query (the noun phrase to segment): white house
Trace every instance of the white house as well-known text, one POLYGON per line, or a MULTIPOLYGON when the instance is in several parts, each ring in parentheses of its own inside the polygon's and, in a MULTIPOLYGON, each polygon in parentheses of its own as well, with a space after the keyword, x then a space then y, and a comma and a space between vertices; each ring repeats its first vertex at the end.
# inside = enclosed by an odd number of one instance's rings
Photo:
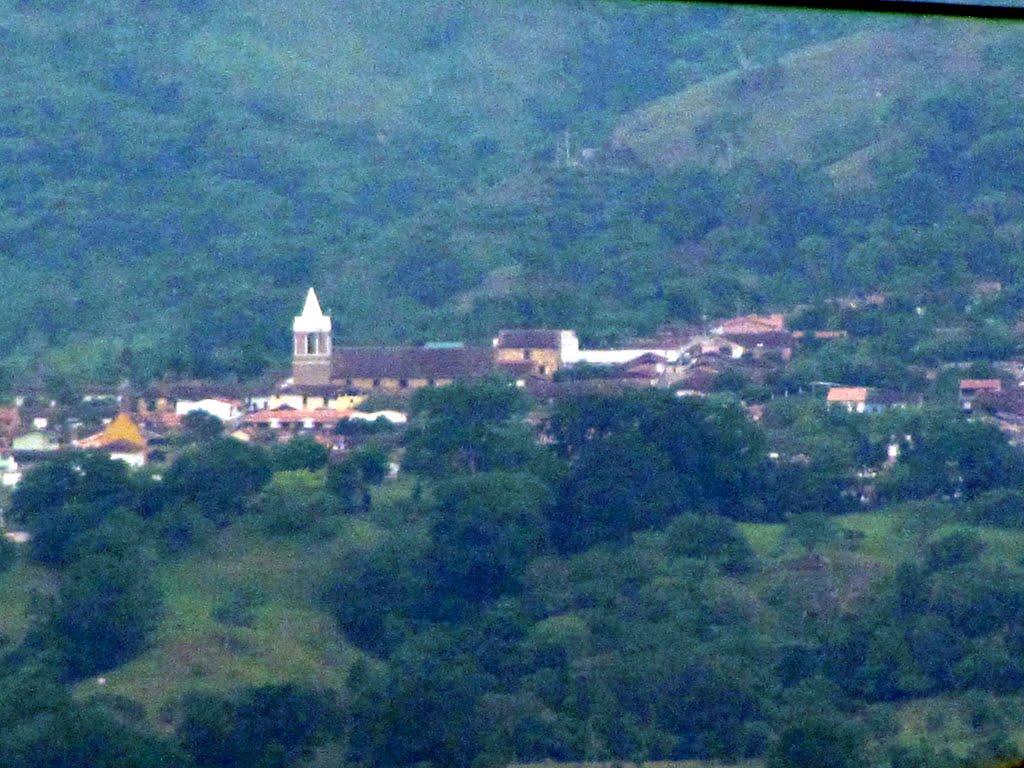
POLYGON ((203 411, 217 418, 223 422, 229 422, 238 419, 241 415, 240 404, 235 401, 217 398, 207 398, 195 401, 185 400, 180 400, 176 403, 175 410, 176 415, 182 416, 199 411, 203 411))
POLYGON ((394 424, 404 424, 408 422, 408 417, 405 413, 393 410, 382 410, 371 412, 352 411, 347 418, 354 420, 358 420, 374 422, 381 418, 394 424))
POLYGON ((21 480, 22 475, 17 462, 13 456, 7 457, 0 456, 0 484, 7 487, 14 487, 21 480))

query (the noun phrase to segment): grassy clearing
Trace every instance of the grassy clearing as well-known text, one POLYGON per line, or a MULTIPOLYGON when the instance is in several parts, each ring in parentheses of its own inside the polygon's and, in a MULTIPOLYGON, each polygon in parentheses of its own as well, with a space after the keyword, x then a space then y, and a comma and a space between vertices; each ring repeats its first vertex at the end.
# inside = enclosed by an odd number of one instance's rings
MULTIPOLYGON (((853 158, 849 173, 858 173, 856 154, 875 144, 877 154, 900 139, 900 127, 893 117, 892 106, 902 99, 919 97, 935 66, 952 73, 978 53, 985 40, 958 32, 959 46, 943 45, 943 33, 918 25, 905 25, 898 30, 875 28, 798 49, 779 58, 773 75, 766 74, 760 86, 744 86, 745 74, 739 69, 696 84, 644 106, 621 119, 613 141, 632 150, 652 167, 672 168, 686 161, 712 165, 728 161, 720 142, 705 137, 729 135, 735 159, 747 157, 805 162, 809 159, 808 147, 819 145, 823 136, 831 137, 832 155, 825 158, 833 168, 833 175, 844 173, 853 158)), ((858 172, 864 174, 863 159, 858 172)))
POLYGON ((956 755, 967 756, 981 741, 1004 728, 1007 735, 1024 753, 1024 728, 1021 724, 1021 717, 1024 712, 1024 696, 997 696, 981 694, 969 694, 962 696, 944 695, 910 701, 894 709, 899 731, 899 741, 908 745, 924 742, 938 750, 948 750, 956 755))
POLYGON ((25 562, 23 550, 22 557, 12 569, 0 576, 0 635, 13 644, 19 642, 24 636, 29 624, 28 613, 31 604, 42 596, 52 594, 56 587, 56 578, 45 569, 25 562))
POLYGON ((860 534, 863 538, 858 542, 857 550, 865 556, 889 566, 894 566, 908 557, 917 549, 920 538, 923 534, 918 531, 919 526, 912 521, 908 522, 902 515, 889 512, 881 511, 850 514, 837 519, 837 523, 844 529, 860 534))
MULTIPOLYGON (((267 538, 239 524, 223 532, 205 551, 161 567, 159 575, 164 592, 165 614, 152 648, 139 658, 108 674, 104 693, 124 695, 141 703, 154 720, 163 720, 186 690, 228 691, 241 686, 293 681, 341 688, 350 665, 358 654, 337 631, 330 617, 316 603, 335 556, 347 546, 365 544, 373 539, 372 526, 342 520, 338 527, 350 534, 324 540, 313 537, 267 538)), ((99 690, 94 680, 80 684, 78 694, 88 695, 99 690)))
POLYGON ((782 539, 784 525, 780 524, 748 523, 741 523, 738 527, 746 538, 751 547, 759 558, 775 558, 783 549, 782 539))

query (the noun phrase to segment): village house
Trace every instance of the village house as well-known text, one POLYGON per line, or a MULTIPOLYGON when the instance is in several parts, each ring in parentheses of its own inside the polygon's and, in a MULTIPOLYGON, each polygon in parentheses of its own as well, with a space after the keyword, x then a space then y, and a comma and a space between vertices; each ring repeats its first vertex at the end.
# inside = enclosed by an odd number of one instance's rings
POLYGON ((410 391, 425 387, 444 386, 456 381, 485 377, 495 370, 492 350, 482 348, 460 347, 393 347, 373 348, 357 347, 341 348, 334 354, 332 374, 333 380, 358 391, 399 392, 410 391))
POLYGON ((711 333, 721 335, 747 335, 783 332, 787 329, 784 314, 775 313, 768 315, 758 315, 754 314, 728 319, 711 329, 711 333))
POLYGON ((300 410, 329 409, 339 411, 349 411, 355 408, 366 399, 366 395, 357 393, 344 387, 307 385, 301 386, 286 384, 265 398, 254 398, 255 411, 273 410, 285 405, 300 410))
POLYGON ((793 331, 791 335, 792 339, 796 341, 833 341, 848 338, 848 332, 844 330, 818 330, 816 331, 793 331))
POLYGON ((19 458, 30 459, 35 454, 48 454, 60 450, 61 446, 58 440, 49 434, 41 430, 33 430, 13 438, 10 450, 19 458))
POLYGON ((18 463, 13 456, 6 456, 0 455, 0 485, 7 487, 15 487, 22 478, 22 473, 18 463))
POLYGON ((829 407, 843 407, 850 412, 868 414, 876 414, 889 409, 906 407, 909 403, 907 397, 895 392, 864 387, 830 387, 827 394, 826 401, 829 407))
POLYGON ((349 420, 354 421, 375 422, 382 420, 394 425, 402 425, 408 423, 408 415, 402 412, 390 409, 384 409, 382 410, 369 412, 351 411, 348 416, 349 420))
POLYGON ((175 405, 175 415, 180 417, 197 412, 204 412, 226 423, 236 421, 242 414, 243 402, 221 398, 204 398, 199 400, 179 400, 175 405))
POLYGON ((734 359, 740 359, 747 350, 740 344, 720 335, 703 335, 691 339, 682 349, 682 354, 691 359, 714 357, 734 359))
POLYGON ((77 441, 74 446, 81 450, 91 450, 106 453, 114 460, 121 460, 133 467, 140 467, 146 465, 148 441, 129 414, 122 412, 100 432, 77 441))
POLYGON ((578 360, 580 348, 575 332, 569 330, 522 329, 501 330, 493 342, 495 364, 518 376, 523 375, 552 376, 565 365, 578 360))
POLYGON ((629 378, 638 379, 646 382, 651 386, 657 386, 664 382, 666 373, 669 369, 669 360, 664 356, 653 353, 646 353, 620 367, 618 374, 620 378, 629 378))
POLYGON ((284 434, 293 434, 301 432, 332 434, 338 422, 350 417, 350 412, 323 408, 311 409, 296 409, 286 404, 273 409, 255 412, 243 417, 242 424, 246 427, 254 427, 261 432, 272 431, 284 434))
POLYGON ((607 374, 571 378, 615 379, 628 386, 674 386, 689 378, 690 368, 707 359, 753 361, 763 366, 775 361, 781 364, 791 359, 796 340, 786 329, 783 314, 742 316, 721 322, 710 335, 693 336, 691 332, 648 345, 610 349, 582 349, 575 331, 564 329, 503 329, 492 341, 491 350, 457 343, 428 344, 418 347, 334 347, 332 318, 323 311, 313 288, 309 289, 300 315, 294 317, 292 377, 268 397, 249 401, 260 413, 276 411, 283 406, 305 412, 320 410, 353 411, 369 393, 402 393, 500 373, 510 375, 520 386, 548 391, 542 384, 564 371, 578 366, 603 366, 607 374))
POLYGON ((1008 438, 1011 443, 1018 445, 1024 443, 1024 390, 1015 388, 1000 391, 978 392, 971 402, 972 413, 976 416, 981 415, 992 420, 996 425, 1008 438))
POLYGON ((12 442, 19 432, 21 428, 21 422, 20 409, 16 406, 0 407, 0 449, 5 449, 10 448, 12 442))
POLYGON ((765 331, 753 333, 742 333, 730 332, 723 335, 729 342, 742 350, 741 356, 747 355, 754 359, 760 360, 772 355, 776 356, 780 361, 787 362, 791 359, 794 345, 794 340, 791 334, 785 331, 765 331))
POLYGON ((962 409, 970 411, 973 407, 974 401, 982 394, 996 394, 1002 392, 1002 382, 998 379, 966 379, 959 382, 959 403, 962 409))

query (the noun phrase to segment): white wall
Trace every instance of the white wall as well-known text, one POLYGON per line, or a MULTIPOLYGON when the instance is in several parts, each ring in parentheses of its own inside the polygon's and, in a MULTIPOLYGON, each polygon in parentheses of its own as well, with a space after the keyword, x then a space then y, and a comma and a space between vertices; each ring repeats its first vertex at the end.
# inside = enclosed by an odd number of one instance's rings
POLYGON ((182 400, 177 402, 175 411, 178 416, 183 416, 196 411, 204 411, 216 417, 222 421, 229 421, 238 418, 239 412, 237 406, 232 403, 216 399, 204 399, 197 401, 188 401, 182 400))

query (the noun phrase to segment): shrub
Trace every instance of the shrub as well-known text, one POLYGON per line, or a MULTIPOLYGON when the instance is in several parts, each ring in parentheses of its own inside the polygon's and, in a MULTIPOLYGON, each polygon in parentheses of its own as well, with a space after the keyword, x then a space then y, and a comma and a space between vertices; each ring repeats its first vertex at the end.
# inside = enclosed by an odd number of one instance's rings
POLYGON ((1024 492, 1008 489, 998 489, 980 495, 971 505, 972 518, 979 523, 1017 529, 1024 528, 1024 492))

